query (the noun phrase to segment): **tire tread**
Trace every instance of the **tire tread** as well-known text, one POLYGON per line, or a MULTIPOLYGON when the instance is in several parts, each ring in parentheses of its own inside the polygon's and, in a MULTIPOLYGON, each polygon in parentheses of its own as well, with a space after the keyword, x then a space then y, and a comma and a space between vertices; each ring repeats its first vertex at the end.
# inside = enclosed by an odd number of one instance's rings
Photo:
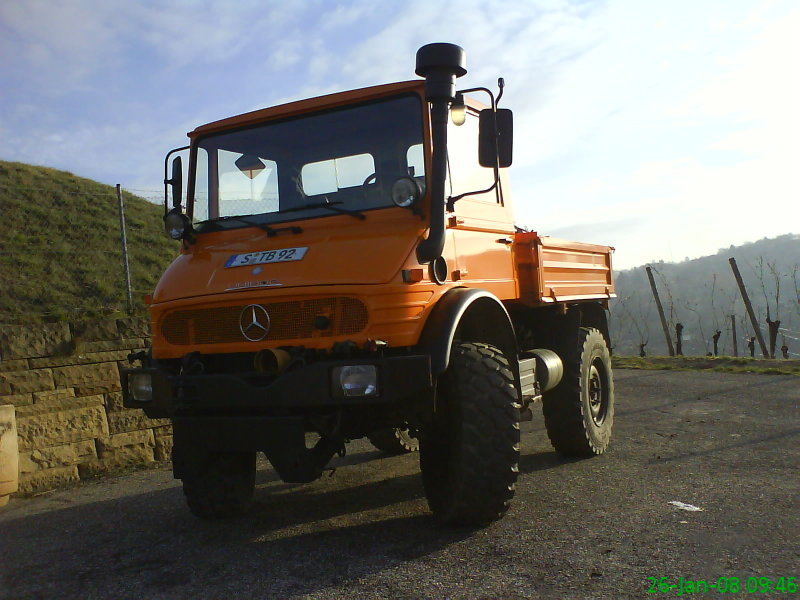
MULTIPOLYGON (((583 399, 583 388, 582 366, 587 354, 591 356, 591 347, 601 339, 605 349, 605 341, 598 329, 582 327, 579 331, 578 340, 573 352, 564 359, 564 376, 561 383, 553 391, 544 394, 542 407, 547 433, 554 449, 562 455, 574 457, 586 457, 602 454, 606 449, 609 443, 599 444, 590 433, 590 416, 585 413, 586 409, 583 399)), ((610 383, 611 404, 608 427, 613 423, 613 383, 610 383)), ((609 362, 608 371, 609 382, 612 381, 609 362)), ((605 360, 609 360, 606 349, 605 360)))
POLYGON ((430 439, 430 434, 423 439, 421 449, 423 480, 431 509, 440 521, 447 524, 482 525, 501 518, 507 511, 514 495, 518 471, 519 449, 519 406, 514 377, 507 360, 497 348, 484 343, 462 343, 453 349, 450 367, 441 380, 442 394, 450 406, 448 418, 449 443, 430 439))

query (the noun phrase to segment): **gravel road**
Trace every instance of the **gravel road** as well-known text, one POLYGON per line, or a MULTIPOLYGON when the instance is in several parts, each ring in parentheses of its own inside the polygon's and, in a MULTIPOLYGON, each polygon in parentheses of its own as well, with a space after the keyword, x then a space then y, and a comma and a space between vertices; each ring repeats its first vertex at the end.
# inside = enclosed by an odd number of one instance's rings
MULTIPOLYGON (((334 475, 306 485, 283 484, 266 465, 259 472, 255 510, 246 517, 224 522, 203 522, 192 517, 184 505, 181 489, 166 469, 143 471, 30 499, 16 499, 0 513, 0 598, 137 598, 675 598, 680 590, 647 594, 654 578, 716 581, 736 576, 742 591, 733 597, 781 597, 781 593, 746 593, 748 578, 800 577, 800 384, 798 377, 691 372, 616 370, 617 414, 611 450, 602 457, 576 461, 562 459, 551 450, 538 409, 532 423, 524 423, 520 480, 513 508, 502 521, 480 530, 438 528, 429 517, 415 455, 384 458, 364 441, 352 443, 334 475), (675 500, 703 509, 691 512, 669 504, 675 500)), ((710 588, 707 594, 684 594, 697 598, 730 597, 710 588)), ((800 599, 800 592, 785 596, 800 599)))

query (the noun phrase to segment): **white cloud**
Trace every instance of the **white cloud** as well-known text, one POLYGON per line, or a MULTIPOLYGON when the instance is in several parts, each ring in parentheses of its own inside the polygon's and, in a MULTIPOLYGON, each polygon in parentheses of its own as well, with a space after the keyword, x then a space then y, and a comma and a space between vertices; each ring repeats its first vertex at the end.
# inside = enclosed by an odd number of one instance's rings
POLYGON ((0 53, 3 57, 3 71, 14 71, 54 94, 86 86, 90 77, 100 69, 110 69, 117 57, 118 43, 115 39, 114 8, 109 4, 99 4, 90 0, 75 0, 68 3, 48 1, 30 2, 5 2, 0 5, 0 21, 7 32, 0 40, 0 53))

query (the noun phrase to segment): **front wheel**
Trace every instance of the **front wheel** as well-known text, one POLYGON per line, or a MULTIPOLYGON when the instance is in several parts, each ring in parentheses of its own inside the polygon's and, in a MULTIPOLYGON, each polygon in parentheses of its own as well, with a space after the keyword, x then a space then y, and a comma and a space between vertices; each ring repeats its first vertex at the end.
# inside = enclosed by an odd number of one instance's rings
POLYGON ((519 402, 513 373, 507 360, 498 348, 484 343, 462 343, 453 348, 449 368, 440 379, 436 413, 433 425, 424 428, 420 442, 420 463, 424 487, 430 508, 439 521, 446 524, 483 525, 502 517, 506 512, 514 495, 518 471, 520 433, 519 428, 519 402))
POLYGON ((604 337, 596 328, 580 328, 576 345, 569 356, 565 356, 564 367, 564 376, 560 384, 553 390, 543 395, 543 411, 547 432, 553 446, 560 453, 567 456, 590 456, 602 454, 609 447, 614 417, 614 390, 610 356, 604 337))

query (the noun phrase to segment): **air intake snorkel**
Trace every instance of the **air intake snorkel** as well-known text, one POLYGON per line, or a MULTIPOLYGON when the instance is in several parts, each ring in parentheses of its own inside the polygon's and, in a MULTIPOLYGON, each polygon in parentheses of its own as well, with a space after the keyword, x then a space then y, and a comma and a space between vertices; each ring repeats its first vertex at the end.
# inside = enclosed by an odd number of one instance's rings
POLYGON ((431 207, 430 226, 428 237, 420 242, 416 251, 417 259, 420 264, 429 263, 442 255, 445 239, 445 183, 447 168, 447 128, 450 105, 455 98, 455 79, 466 74, 466 53, 460 46, 447 43, 432 43, 421 47, 416 54, 416 74, 425 78, 426 99, 431 106, 432 141, 433 145, 431 183, 431 207))

